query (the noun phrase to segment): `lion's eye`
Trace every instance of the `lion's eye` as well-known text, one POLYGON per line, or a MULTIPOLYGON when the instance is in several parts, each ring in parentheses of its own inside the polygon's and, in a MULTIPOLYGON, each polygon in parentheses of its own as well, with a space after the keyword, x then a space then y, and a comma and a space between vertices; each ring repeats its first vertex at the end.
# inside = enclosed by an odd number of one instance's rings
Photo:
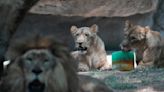
POLYGON ((128 34, 124 34, 124 37, 128 37, 128 34))
POLYGON ((32 58, 30 57, 25 58, 29 61, 32 61, 32 58))
POLYGON ((89 36, 89 34, 85 34, 85 36, 89 36))
POLYGON ((130 37, 130 41, 133 42, 135 42, 139 40, 135 37, 130 37))
POLYGON ((131 37, 131 40, 136 40, 136 37, 131 37))
POLYGON ((48 62, 49 60, 48 59, 44 59, 44 62, 48 62))
POLYGON ((76 36, 79 36, 81 34, 76 34, 76 36))

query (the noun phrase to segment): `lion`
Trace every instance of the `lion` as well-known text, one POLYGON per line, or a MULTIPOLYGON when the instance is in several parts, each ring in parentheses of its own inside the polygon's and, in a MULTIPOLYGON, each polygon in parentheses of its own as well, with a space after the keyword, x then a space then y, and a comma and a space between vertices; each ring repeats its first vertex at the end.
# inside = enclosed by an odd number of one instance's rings
POLYGON ((1 89, 4 92, 94 92, 107 92, 114 92, 102 82, 100 80, 92 78, 88 76, 80 75, 77 74, 77 66, 69 51, 66 46, 62 44, 62 43, 55 40, 53 36, 43 36, 39 35, 33 36, 35 34, 31 34, 31 36, 25 36, 16 38, 18 39, 13 38, 6 54, 6 58, 10 60, 11 60, 11 62, 7 67, 5 70, 5 74, 3 78, 1 89), (88 85, 87 87, 84 85, 88 85))
POLYGON ((77 28, 76 26, 72 26, 70 29, 72 35, 74 39, 76 51, 73 51, 72 54, 77 61, 80 61, 78 62, 79 64, 79 71, 87 71, 91 69, 95 69, 106 70, 111 69, 111 65, 107 60, 107 55, 105 49, 104 43, 101 39, 97 34, 98 30, 98 26, 95 24, 90 27, 83 27, 77 28))
POLYGON ((164 67, 164 41, 162 37, 161 37, 159 32, 151 30, 150 27, 147 26, 143 27, 139 25, 135 25, 131 23, 128 21, 127 20, 125 24, 124 35, 124 39, 121 44, 121 47, 124 51, 133 50, 131 49, 136 50, 137 54, 137 57, 138 61, 143 61, 141 62, 137 62, 142 66, 149 66, 164 67))

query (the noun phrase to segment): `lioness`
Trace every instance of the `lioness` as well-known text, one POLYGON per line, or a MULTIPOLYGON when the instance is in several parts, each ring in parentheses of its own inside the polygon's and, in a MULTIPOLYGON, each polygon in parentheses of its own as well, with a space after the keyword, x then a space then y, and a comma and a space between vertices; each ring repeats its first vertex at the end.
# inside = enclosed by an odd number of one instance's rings
POLYGON ((70 30, 74 39, 75 43, 75 46, 77 50, 73 52, 72 53, 72 54, 77 61, 79 61, 79 70, 82 71, 88 71, 90 69, 98 69, 102 70, 111 69, 111 65, 107 62, 107 57, 104 45, 104 43, 97 34, 98 30, 98 26, 95 24, 90 27, 83 27, 77 28, 76 26, 72 26, 70 30))
POLYGON ((134 25, 128 21, 127 20, 125 24, 124 35, 124 39, 121 44, 121 48, 126 51, 133 49, 135 49, 137 53, 137 57, 138 61, 143 61, 139 64, 146 66, 151 66, 164 67, 164 43, 161 37, 159 32, 155 31, 152 31, 148 26, 144 27, 138 25, 134 25))
POLYGON ((35 36, 19 37, 17 39, 13 38, 10 45, 6 55, 7 58, 11 60, 11 62, 5 70, 6 74, 4 75, 1 87, 1 91, 4 92, 94 92, 112 92, 112 90, 108 88, 105 84, 98 80, 90 77, 81 75, 77 75, 76 71, 76 65, 73 58, 71 57, 70 53, 64 45, 56 41, 53 37, 49 36, 44 36, 39 35, 35 36))

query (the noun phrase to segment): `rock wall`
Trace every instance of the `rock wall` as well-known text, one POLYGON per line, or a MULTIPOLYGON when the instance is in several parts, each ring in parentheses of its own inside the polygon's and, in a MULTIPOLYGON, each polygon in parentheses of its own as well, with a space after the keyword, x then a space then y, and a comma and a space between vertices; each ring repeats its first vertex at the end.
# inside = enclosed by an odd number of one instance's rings
MULTIPOLYGON (((78 27, 85 26, 91 26, 92 24, 96 24, 99 26, 99 30, 98 35, 102 38, 105 43, 106 49, 109 50, 119 50, 119 45, 123 38, 123 32, 124 24, 125 20, 130 20, 136 24, 139 24, 144 26, 149 25, 151 28, 154 24, 154 15, 156 8, 158 4, 158 0, 42 0, 36 4, 29 12, 31 13, 26 16, 26 17, 23 22, 20 26, 18 30, 18 31, 27 30, 31 30, 36 31, 34 30, 53 31, 57 31, 54 35, 62 41, 67 45, 68 45, 71 50, 73 50, 74 46, 73 38, 72 37, 69 30, 72 25, 77 25, 78 27)), ((159 15, 158 13, 157 16, 159 15)), ((159 27, 154 27, 157 28, 159 27)))
POLYGON ((115 17, 122 17, 138 14, 144 14, 152 11, 156 9, 157 4, 158 0, 40 0, 30 11, 30 12, 42 14, 48 14, 70 16, 80 16, 87 17, 98 16, 115 17))
POLYGON ((153 29, 157 31, 161 32, 162 36, 164 36, 164 0, 159 0, 158 6, 157 10, 154 15, 154 22, 153 29))
POLYGON ((152 21, 152 13, 149 13, 145 14, 139 14, 127 17, 88 17, 88 18, 76 16, 70 17, 62 16, 46 15, 34 14, 30 14, 26 16, 23 22, 18 29, 18 31, 29 30, 35 31, 39 30, 48 31, 56 31, 56 34, 53 35, 56 36, 58 38, 71 48, 72 51, 74 45, 72 36, 71 35, 69 30, 72 25, 77 25, 78 27, 85 26, 91 26, 92 24, 96 24, 99 26, 99 30, 98 34, 102 39, 105 43, 106 49, 109 50, 117 50, 119 49, 119 45, 123 38, 123 32, 124 24, 125 20, 129 19, 137 24, 145 25, 149 25, 151 26, 153 22, 152 21))

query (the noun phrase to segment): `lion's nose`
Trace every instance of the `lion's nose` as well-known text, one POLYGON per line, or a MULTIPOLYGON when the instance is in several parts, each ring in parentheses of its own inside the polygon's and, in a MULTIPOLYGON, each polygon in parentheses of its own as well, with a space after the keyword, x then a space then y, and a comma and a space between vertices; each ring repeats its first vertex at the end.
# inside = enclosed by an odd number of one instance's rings
POLYGON ((79 44, 80 47, 82 44, 82 42, 77 43, 79 44))
POLYGON ((126 47, 127 47, 127 44, 122 44, 119 46, 126 47))
POLYGON ((125 46, 126 47, 128 46, 125 44, 120 44, 121 50, 124 50, 125 46))
POLYGON ((31 71, 35 74, 38 75, 43 72, 42 71, 40 68, 35 68, 31 71))

